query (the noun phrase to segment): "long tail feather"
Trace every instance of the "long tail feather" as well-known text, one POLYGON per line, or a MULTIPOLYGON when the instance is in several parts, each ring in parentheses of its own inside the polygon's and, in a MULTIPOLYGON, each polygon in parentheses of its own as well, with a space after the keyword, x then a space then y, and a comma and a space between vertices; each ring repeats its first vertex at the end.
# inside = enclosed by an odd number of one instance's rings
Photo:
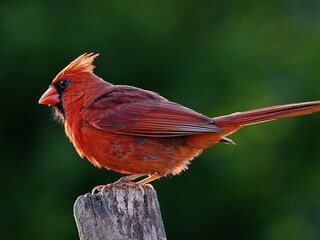
POLYGON ((274 106, 243 112, 239 112, 228 115, 223 116, 214 118, 214 124, 220 128, 229 127, 239 127, 243 126, 277 119, 304 115, 309 114, 320 111, 320 101, 315 101, 313 102, 307 102, 291 104, 274 106))

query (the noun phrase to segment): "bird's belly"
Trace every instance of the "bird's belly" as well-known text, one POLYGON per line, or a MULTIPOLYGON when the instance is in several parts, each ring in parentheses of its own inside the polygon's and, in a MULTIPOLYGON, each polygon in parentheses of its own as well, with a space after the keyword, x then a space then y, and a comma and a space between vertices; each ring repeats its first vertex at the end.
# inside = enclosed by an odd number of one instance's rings
POLYGON ((88 131, 83 129, 80 140, 83 144, 74 144, 76 147, 81 146, 80 152, 93 164, 98 167, 103 167, 107 169, 126 174, 133 174, 140 173, 151 174, 158 173, 162 175, 173 174, 177 174, 186 169, 187 169, 188 162, 201 153, 202 149, 200 148, 196 148, 190 145, 187 137, 168 137, 164 138, 154 137, 146 137, 126 135, 122 134, 108 133, 96 129, 88 131))

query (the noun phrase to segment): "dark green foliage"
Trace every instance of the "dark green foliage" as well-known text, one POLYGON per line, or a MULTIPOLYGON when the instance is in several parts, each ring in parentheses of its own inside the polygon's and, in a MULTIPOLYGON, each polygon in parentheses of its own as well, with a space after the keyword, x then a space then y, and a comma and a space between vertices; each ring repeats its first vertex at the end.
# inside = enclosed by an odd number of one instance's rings
MULTIPOLYGON (((0 4, 1 94, 0 142, 1 150, 1 181, 0 225, 1 239, 78 239, 77 233, 72 214, 73 203, 78 196, 87 192, 97 185, 117 180, 121 175, 109 171, 96 169, 88 161, 80 159, 65 136, 62 127, 50 120, 50 110, 36 103, 53 78, 63 67, 80 54, 93 51, 102 54, 95 62, 97 75, 115 84, 128 84, 156 91, 165 97, 194 109, 208 116, 214 116, 271 105, 303 101, 319 100, 320 30, 320 3, 316 1, 265 1, 261 2, 239 1, 120 1, 35 1, 4 1, 0 4)), ((292 239, 320 239, 320 207, 320 114, 291 119, 287 119, 245 128, 231 137, 236 142, 236 146, 221 144, 207 150, 191 164, 189 171, 175 177, 169 177, 153 183, 158 193, 168 239, 259 239, 263 240, 292 239)))

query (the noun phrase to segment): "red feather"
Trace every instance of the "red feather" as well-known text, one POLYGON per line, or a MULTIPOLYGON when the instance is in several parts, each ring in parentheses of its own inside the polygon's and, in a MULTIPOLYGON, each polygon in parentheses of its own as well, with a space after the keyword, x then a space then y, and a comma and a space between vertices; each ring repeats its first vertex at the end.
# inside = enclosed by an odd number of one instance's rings
POLYGON ((84 108, 83 113, 83 118, 93 126, 104 131, 123 134, 136 135, 148 137, 167 137, 184 136, 194 134, 219 132, 221 130, 214 125, 212 118, 207 117, 196 112, 190 109, 169 101, 151 92, 128 86, 113 86, 107 88, 101 96, 84 108))
POLYGON ((129 86, 115 86, 104 81, 93 73, 94 66, 93 61, 97 54, 82 54, 58 74, 52 82, 49 88, 41 98, 40 103, 54 106, 59 117, 64 123, 66 134, 75 147, 81 157, 87 157, 92 164, 122 173, 138 174, 124 180, 127 181, 143 175, 153 174, 138 183, 143 184, 168 174, 177 174, 186 169, 191 160, 202 152, 202 150, 219 142, 231 143, 233 142, 225 137, 231 134, 245 125, 282 118, 303 115, 320 111, 320 101, 275 106, 232 114, 214 118, 207 117, 190 109, 168 100, 153 92, 129 86))

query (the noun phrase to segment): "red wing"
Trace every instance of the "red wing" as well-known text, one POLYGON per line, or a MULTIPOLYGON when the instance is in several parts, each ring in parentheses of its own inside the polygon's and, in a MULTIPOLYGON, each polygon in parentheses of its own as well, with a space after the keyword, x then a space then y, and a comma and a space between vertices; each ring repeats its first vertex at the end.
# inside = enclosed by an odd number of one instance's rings
POLYGON ((213 120, 192 110, 175 103, 170 102, 154 93, 146 91, 141 95, 140 89, 138 96, 133 93, 138 89, 133 88, 134 91, 117 93, 105 94, 94 102, 89 108, 86 108, 84 114, 85 120, 95 127, 108 132, 114 132, 118 133, 151 137, 167 137, 182 136, 194 134, 220 132, 221 130, 213 124, 213 120))

